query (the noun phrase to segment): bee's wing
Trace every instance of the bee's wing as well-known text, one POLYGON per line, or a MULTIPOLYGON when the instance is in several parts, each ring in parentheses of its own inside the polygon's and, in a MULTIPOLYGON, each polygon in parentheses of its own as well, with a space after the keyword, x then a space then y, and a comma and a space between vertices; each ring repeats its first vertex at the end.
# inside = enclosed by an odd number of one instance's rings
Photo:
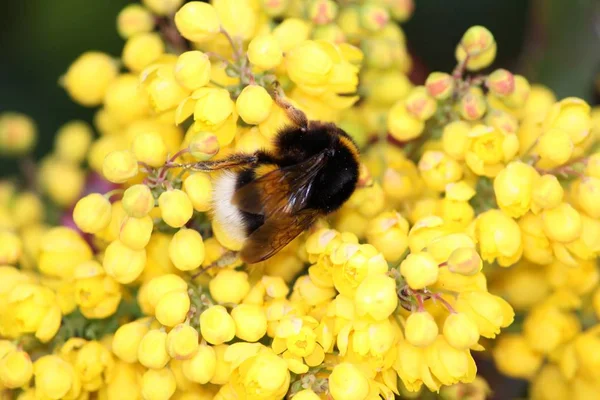
POLYGON ((280 217, 286 214, 292 214, 305 208, 311 191, 314 179, 326 162, 325 153, 321 152, 301 163, 286 167, 276 169, 248 183, 236 190, 232 200, 233 204, 243 211, 266 216, 267 219, 280 217))
POLYGON ((244 262, 251 264, 257 263, 267 259, 284 247, 304 231, 309 228, 319 215, 319 211, 312 209, 306 209, 293 214, 281 214, 275 217, 270 218, 247 238, 241 251, 241 257, 244 262))

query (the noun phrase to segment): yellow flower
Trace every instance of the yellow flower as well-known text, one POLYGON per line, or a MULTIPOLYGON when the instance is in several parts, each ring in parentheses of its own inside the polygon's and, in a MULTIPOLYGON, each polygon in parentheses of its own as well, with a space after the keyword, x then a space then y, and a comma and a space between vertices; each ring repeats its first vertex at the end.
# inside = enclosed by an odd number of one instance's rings
POLYGON ((477 217, 475 224, 475 236, 480 248, 481 256, 485 261, 490 262, 497 261, 500 266, 510 266, 520 259, 523 251, 523 246, 521 240, 521 232, 517 223, 501 211, 492 209, 481 214, 477 217))
POLYGON ((241 92, 236 101, 236 109, 242 120, 248 124, 254 125, 259 124, 267 119, 271 111, 273 101, 266 89, 261 86, 255 85, 248 85, 241 92))
POLYGON ((397 306, 398 298, 396 291, 396 282, 391 278, 382 274, 374 274, 368 276, 361 282, 356 290, 354 297, 357 315, 362 316, 368 315, 377 321, 387 319, 393 313, 397 306))
POLYGON ((273 34, 279 43, 283 52, 288 52, 298 46, 309 38, 311 27, 309 23, 299 18, 286 18, 273 29, 273 34))
POLYGON ((81 346, 76 355, 74 363, 74 367, 82 382, 82 389, 91 392, 99 390, 105 384, 105 376, 110 376, 114 365, 113 357, 108 348, 98 341, 89 341, 81 346))
POLYGON ((257 22, 257 15, 252 6, 250 0, 244 0, 240 1, 236 0, 213 0, 212 3, 217 13, 222 26, 229 34, 247 41, 255 34, 257 22))
POLYGON ((355 365, 348 363, 340 363, 334 367, 328 379, 329 383, 329 390, 333 399, 338 400, 356 400, 365 399, 369 393, 369 384, 368 380, 355 365))
POLYGON ((204 42, 213 38, 220 30, 220 24, 219 17, 214 7, 210 4, 197 1, 186 3, 186 4, 178 10, 175 16, 175 23, 179 32, 185 38, 194 42, 204 42))
POLYGON ((117 30, 120 36, 125 39, 137 34, 151 31, 154 26, 154 19, 151 12, 146 8, 139 4, 130 4, 123 8, 119 13, 117 19, 117 30))
POLYGON ((81 104, 90 107, 100 105, 110 84, 116 77, 118 73, 118 63, 105 53, 90 51, 82 54, 72 63, 63 78, 63 86, 72 99, 81 104))
POLYGON ((211 380, 215 374, 217 363, 217 359, 215 351, 211 346, 201 343, 197 348, 197 350, 192 357, 183 361, 182 366, 183 372, 186 378, 196 383, 205 384, 211 380))
POLYGON ((47 275, 61 277, 71 277, 75 268, 79 263, 92 259, 92 252, 89 246, 82 237, 73 230, 66 227, 55 227, 46 232, 42 239, 38 267, 40 271, 47 275))
POLYGON ((579 205, 584 212, 591 217, 596 219, 600 218, 600 197, 598 193, 600 193, 600 179, 592 177, 587 177, 582 180, 578 186, 578 201, 579 205))
POLYGON ((105 178, 110 181, 116 183, 123 183, 138 175, 138 164, 132 152, 127 150, 119 150, 110 152, 103 161, 102 172, 105 178))
POLYGON ((128 363, 134 363, 138 361, 138 348, 142 339, 149 330, 149 321, 137 320, 132 322, 121 325, 114 334, 111 346, 113 353, 122 360, 128 363))
POLYGON ((437 191, 444 191, 447 184, 456 182, 462 178, 463 171, 459 163, 441 151, 426 151, 421 158, 418 164, 418 167, 425 184, 430 188, 437 191))
POLYGON ((160 369, 165 367, 169 361, 170 357, 167 351, 167 333, 162 330, 155 329, 151 329, 142 337, 137 350, 137 356, 139 363, 148 368, 156 369, 160 369))
POLYGON ((183 226, 191 219, 194 210, 190 199, 185 192, 178 189, 174 189, 163 192, 158 199, 158 203, 163 221, 168 225, 175 228, 179 228, 183 226))
POLYGON ((571 392, 571 385, 564 376, 558 366, 554 364, 546 364, 541 369, 531 384, 531 398, 535 400, 567 400, 573 398, 571 392))
POLYGON ((73 276, 75 280, 75 301, 79 307, 82 314, 88 318, 105 318, 111 315, 116 311, 121 299, 121 287, 115 280, 107 275, 99 262, 92 260, 79 264, 75 269, 73 276))
POLYGON ((241 339, 247 342, 256 342, 262 338, 267 332, 267 323, 268 323, 265 312, 261 306, 250 304, 240 304, 232 310, 231 314, 236 326, 236 336, 241 339))
POLYGON ((444 385, 451 385, 460 382, 472 382, 475 378, 477 368, 469 350, 458 350, 448 344, 443 336, 439 335, 434 344, 423 350, 425 354, 426 360, 434 379, 444 385))
POLYGON ((408 221, 397 212, 393 211, 387 211, 370 220, 368 225, 366 234, 368 243, 374 246, 385 258, 387 262, 398 260, 404 253, 408 246, 408 236, 409 226, 408 221))
POLYGON ((438 335, 438 326, 431 314, 427 312, 416 312, 411 314, 406 320, 405 327, 405 335, 406 339, 411 345, 419 347, 427 347, 435 341, 438 335))
POLYGON ((535 263, 543 265, 551 263, 554 259, 553 249, 549 239, 544 232, 541 215, 536 215, 529 213, 519 220, 519 229, 520 227, 523 243, 523 256, 528 260, 535 263))
POLYGON ((465 155, 465 160, 470 169, 478 175, 490 177, 495 177, 504 167, 506 163, 514 158, 518 151, 519 147, 519 142, 516 134, 507 133, 496 128, 483 125, 476 125, 469 133, 467 139, 467 147, 465 155))
POLYGON ((10 353, 9 353, 0 359, 0 380, 5 387, 10 388, 17 388, 25 386, 30 380, 33 374, 33 364, 28 354, 23 351, 15 351, 10 353))
POLYGON ((482 290, 460 292, 458 296, 455 306, 456 311, 466 314, 470 319, 476 323, 481 336, 488 338, 493 338, 500 332, 500 328, 509 326, 513 322, 514 316, 514 312, 512 308, 506 301, 499 297, 482 290))
POLYGON ((559 242, 566 243, 570 242, 576 239, 580 236, 582 228, 581 216, 578 211, 573 208, 569 203, 563 202, 554 208, 545 210, 542 213, 542 221, 544 232, 549 239, 559 242))
POLYGON ((143 250, 149 242, 154 226, 154 224, 151 216, 147 215, 140 218, 136 218, 128 216, 123 221, 120 228, 119 239, 122 243, 131 249, 136 250, 143 250))
POLYGON ((207 85, 210 80, 211 64, 208 56, 200 51, 195 50, 193 51, 188 51, 180 54, 174 67, 174 76, 178 83, 185 88, 192 91, 204 86, 207 85))
POLYGON ((531 211, 536 214, 545 209, 549 209, 557 207, 562 202, 564 195, 564 190, 561 185, 556 176, 548 174, 544 174, 538 179, 534 179, 532 190, 532 198, 531 211))
POLYGON ((387 119, 387 127, 391 135, 396 139, 400 141, 406 141, 414 139, 420 136, 425 127, 424 122, 409 113, 407 110, 403 100, 399 100, 390 110, 387 119))
POLYGON ((396 347, 397 352, 397 356, 394 362, 393 367, 408 392, 419 392, 424 382, 429 389, 434 391, 439 390, 440 384, 435 381, 431 375, 429 368, 426 363, 424 350, 412 345, 405 340, 401 340, 396 347))
POLYGON ((243 298, 247 295, 250 290, 250 285, 248 279, 248 274, 245 272, 228 269, 222 269, 217 275, 210 280, 209 285, 209 290, 212 297, 217 303, 226 303, 237 304, 241 303, 243 298))
POLYGON ((326 49, 317 42, 307 40, 287 52, 285 58, 285 64, 287 68, 287 72, 291 80, 302 87, 312 88, 325 87, 334 63, 326 49))
POLYGON ((230 97, 229 92, 224 89, 203 87, 194 91, 188 99, 183 101, 180 105, 178 111, 182 113, 178 121, 182 121, 188 116, 193 113, 195 123, 194 127, 197 131, 204 130, 214 131, 225 126, 227 121, 231 119, 232 114, 234 110, 234 104, 230 97))
POLYGON ((196 230, 182 228, 173 236, 169 245, 169 257, 177 269, 184 271, 189 271, 199 268, 204 260, 204 244, 201 236, 196 230))
POLYGON ((265 70, 277 67, 283 61, 283 53, 280 45, 274 35, 269 34, 267 35, 260 35, 253 38, 248 45, 248 60, 255 66, 261 69, 265 70))
POLYGON ((119 124, 126 124, 149 114, 151 110, 148 103, 148 99, 144 92, 140 90, 140 84, 138 76, 133 74, 121 74, 113 81, 107 89, 104 99, 104 109, 111 114, 119 124))
POLYGON ((195 173, 188 176, 183 183, 183 189, 190 199, 195 210, 201 212, 206 212, 211 208, 212 194, 212 183, 208 175, 203 173, 195 173))
POLYGON ((229 341, 234 338, 236 331, 235 321, 223 306, 218 305, 212 306, 200 314, 200 327, 202 337, 210 344, 218 345, 229 341))
POLYGON ((283 359, 287 361, 289 369, 298 374, 307 372, 310 367, 315 367, 319 365, 323 362, 325 355, 322 338, 318 334, 318 329, 319 324, 317 320, 308 316, 300 317, 291 316, 282 318, 275 330, 275 334, 272 345, 273 351, 277 354, 282 354, 283 359))
POLYGON ((500 337, 493 350, 494 361, 502 373, 508 376, 516 378, 527 379, 533 378, 541 366, 543 361, 543 355, 531 349, 523 336, 516 334, 507 334, 500 337))
POLYGON ((172 358, 180 360, 190 359, 196 352, 198 347, 199 334, 197 330, 188 324, 178 324, 171 329, 168 334, 166 344, 168 353, 172 358))
POLYGON ((75 120, 67 123, 60 127, 54 141, 55 152, 60 159, 73 162, 78 163, 84 160, 88 151, 93 138, 93 132, 88 124, 82 121, 75 120))
POLYGON ((136 184, 131 186, 125 190, 121 203, 123 208, 128 215, 135 218, 141 218, 147 215, 154 207, 155 201, 151 192, 148 186, 140 184, 136 184))
POLYGON ((125 66, 132 72, 139 72, 152 63, 165 52, 165 46, 161 37, 159 34, 150 32, 144 32, 135 35, 127 39, 121 57, 125 66))
POLYGON ((539 175, 533 167, 520 161, 510 162, 494 179, 494 191, 498 205, 503 212, 509 216, 514 218, 518 218, 524 215, 531 208, 533 186, 539 175))
POLYGON ((124 284, 130 283, 137 279, 144 269, 147 259, 145 250, 135 250, 131 249, 118 240, 116 240, 107 247, 104 254, 103 262, 103 266, 107 274, 113 278, 118 282, 124 284))
POLYGON ((142 375, 142 398, 149 400, 165 400, 170 399, 177 389, 176 379, 170 368, 162 368, 160 369, 149 369, 142 375))
POLYGON ((287 364, 284 359, 276 355, 271 351, 265 349, 246 359, 240 366, 238 370, 239 377, 232 377, 234 387, 240 387, 248 398, 282 398, 288 390, 290 381, 290 375, 287 364))
POLYGON ((408 285, 413 289, 418 290, 434 284, 437 280, 439 272, 439 264, 430 254, 423 252, 417 253, 410 253, 400 265, 400 272, 405 279, 408 285))
POLYGON ((167 159, 168 150, 166 145, 160 134, 157 132, 146 132, 137 135, 133 140, 132 146, 132 150, 135 157, 139 162, 142 162, 156 168, 164 165, 167 159))
POLYGON ((352 296, 361 282, 369 275, 383 273, 387 271, 387 264, 382 254, 378 252, 372 245, 361 245, 350 243, 340 245, 330 256, 331 262, 334 264, 332 270, 333 282, 336 288, 339 292, 348 296, 352 296))
POLYGON ((546 130, 554 128, 565 131, 568 135, 572 143, 576 145, 581 143, 589 136, 591 128, 590 106, 584 101, 580 99, 572 97, 568 97, 554 104, 546 116, 543 125, 546 130))
POLYGON ((476 344, 479 340, 479 332, 476 324, 467 314, 461 313, 452 313, 444 320, 443 330, 443 334, 446 340, 451 346, 460 350, 468 349, 476 344))
POLYGON ((530 348, 538 352, 545 354, 549 354, 560 346, 573 338, 580 332, 581 328, 580 323, 577 317, 552 305, 548 305, 542 304, 531 310, 527 315, 523 324, 523 334, 530 348))
POLYGON ((71 364, 65 361, 56 355, 45 355, 35 361, 34 366, 34 371, 36 395, 44 398, 72 400, 78 399, 81 392, 81 381, 71 364))
POLYGON ((16 264, 22 254, 22 248, 23 246, 21 240, 17 234, 11 232, 5 231, 0 231, 0 264, 16 264))
POLYGON ((183 322, 186 318, 190 308, 190 299, 186 291, 174 291, 166 294, 162 297, 160 299, 156 305, 155 312, 156 318, 162 325, 170 327, 174 326, 183 322))

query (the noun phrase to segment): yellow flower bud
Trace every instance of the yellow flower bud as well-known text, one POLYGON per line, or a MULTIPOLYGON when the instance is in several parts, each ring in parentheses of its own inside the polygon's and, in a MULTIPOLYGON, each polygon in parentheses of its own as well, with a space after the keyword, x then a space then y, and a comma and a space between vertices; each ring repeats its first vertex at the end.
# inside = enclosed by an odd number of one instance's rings
POLYGON ((292 398, 294 400, 318 400, 321 398, 311 389, 303 389, 295 394, 292 398))
POLYGON ((36 360, 34 364, 35 388, 36 396, 39 395, 52 399, 78 398, 81 391, 81 383, 72 366, 57 355, 45 355, 36 360))
POLYGON ((205 161, 215 156, 219 152, 220 148, 218 137, 214 134, 210 132, 198 132, 194 133, 190 139, 188 146, 190 154, 196 159, 200 161, 205 161))
POLYGON ((280 45, 275 36, 271 34, 264 35, 260 35, 253 38, 248 45, 247 57, 251 64, 261 69, 266 70, 274 68, 280 65, 283 59, 283 53, 280 45))
POLYGON ((247 342, 256 342, 262 338, 267 332, 267 318, 264 310, 260 305, 246 304, 240 304, 232 310, 231 314, 236 326, 236 336, 241 339, 247 342))
POLYGON ((204 173, 197 172, 188 176, 183 183, 183 189, 189 198, 195 210, 201 212, 205 212, 211 209, 212 205, 212 182, 209 176, 204 173))
POLYGON ((187 3, 180 8, 175 15, 175 23, 182 36, 191 41, 196 42, 204 42, 213 38, 220 30, 220 22, 215 8, 210 4, 197 1, 193 1, 187 3))
POLYGON ((216 369, 217 361, 215 350, 212 347, 205 344, 200 344, 197 349, 196 353, 190 358, 183 361, 182 366, 183 372, 186 378, 194 382, 202 384, 206 384, 214 377, 216 369))
POLYGON ((86 122, 77 120, 64 124, 58 131, 54 143, 56 155, 63 160, 78 163, 82 162, 85 158, 93 138, 93 133, 90 126, 86 122))
POLYGON ((113 151, 108 154, 104 160, 102 168, 102 172, 105 178, 110 181, 116 183, 123 183, 134 177, 138 174, 138 166, 137 161, 131 151, 122 150, 120 151, 113 151))
POLYGON ((463 313, 452 313, 444 320, 443 331, 443 335, 451 346, 460 350, 467 349, 475 345, 479 340, 479 333, 476 323, 469 318, 469 316, 463 313))
POLYGON ((469 276, 473 276, 482 270, 483 264, 481 257, 474 248, 466 247, 458 248, 451 253, 448 259, 447 264, 448 270, 454 273, 469 276))
POLYGON ((242 299, 247 295, 250 290, 250 285, 248 279, 248 274, 245 272, 228 269, 221 269, 215 277, 210 280, 209 285, 210 293, 213 299, 219 303, 226 303, 237 304, 241 303, 242 299))
MULTIPOLYGON (((81 263, 92 259, 93 255, 92 251, 89 246, 81 236, 75 231, 66 227, 56 227, 47 231, 42 238, 38 265, 39 271, 47 275, 62 277, 72 277, 76 266, 81 263)), ((1 239, 0 243, 4 243, 5 239, 1 239)))
POLYGON ((480 335, 487 338, 493 338, 500 332, 500 328, 509 326, 514 321, 514 312, 511 306, 505 300, 486 291, 475 290, 477 291, 469 291, 461 292, 458 297, 454 307, 457 312, 466 314, 472 321, 476 323, 480 335))
POLYGON ((298 18, 286 18, 274 29, 272 33, 279 43, 283 52, 287 52, 297 47, 301 43, 309 38, 311 27, 308 22, 298 18))
POLYGON ((148 301, 152 307, 156 307, 159 301, 167 294, 173 292, 187 292, 188 287, 186 282, 180 276, 173 274, 166 274, 155 277, 147 283, 148 295, 148 301))
POLYGON ((2 112, 0 115, 0 154, 8 154, 19 155, 29 152, 34 146, 37 140, 37 130, 34 121, 29 117, 23 114, 14 112, 2 112))
POLYGON ((90 107, 101 105, 109 86, 117 76, 118 72, 118 65, 109 55, 100 52, 90 51, 82 54, 70 65, 66 73, 63 77, 63 86, 71 98, 78 103, 90 107))
POLYGON ((208 84, 210 80, 211 68, 211 64, 208 56, 200 51, 186 51, 179 56, 174 67, 174 76, 178 83, 185 88, 191 91, 195 90, 208 84))
POLYGON ((419 160, 418 167, 422 177, 428 187, 440 192, 445 190, 447 184, 455 182, 461 179, 463 174, 462 166, 455 160, 451 158, 445 153, 441 151, 426 151, 419 160))
POLYGON ((317 42, 311 41, 305 41, 287 52, 285 60, 288 74, 291 80, 298 85, 305 85, 316 86, 326 84, 330 73, 333 67, 333 62, 331 58, 324 47, 320 46, 317 42))
POLYGON ((23 351, 12 352, 0 359, 0 380, 5 387, 13 389, 25 386, 30 381, 33 374, 33 364, 28 354, 23 351))
POLYGON ((167 148, 160 134, 156 132, 145 132, 147 133, 142 133, 136 136, 132 144, 132 151, 137 161, 145 163, 152 167, 159 167, 165 164, 168 152, 167 148))
POLYGON ((411 344, 418 347, 426 347, 433 343, 437 337, 438 333, 438 327, 432 315, 427 312, 414 312, 406 319, 405 332, 406 340, 411 344))
POLYGON ((423 252, 409 254, 400 266, 400 271, 409 286, 413 289, 421 289, 434 284, 437 280, 439 272, 439 268, 438 264, 430 254, 423 252))
POLYGON ((586 165, 585 172, 584 172, 586 176, 588 176, 596 178, 600 178, 600 153, 595 153, 590 156, 589 157, 586 165))
POLYGON ((367 398, 369 391, 369 383, 367 378, 355 365, 345 362, 336 365, 333 369, 328 379, 329 383, 329 392, 334 400, 359 400, 367 398))
POLYGON ((17 263, 22 254, 22 243, 20 238, 14 233, 6 231, 0 231, 0 265, 12 265, 17 263))
POLYGON ((531 208, 534 213, 537 213, 541 210, 555 208, 563 201, 564 191, 558 179, 553 175, 547 174, 542 176, 538 179, 534 180, 532 191, 532 204, 531 208))
POLYGON ((526 78, 520 75, 514 75, 514 91, 510 94, 502 98, 503 103, 507 106, 511 108, 516 109, 520 108, 524 106, 526 102, 530 92, 530 85, 526 78))
POLYGON ((142 397, 146 400, 166 400, 171 399, 177 388, 175 376, 170 368, 162 368, 160 369, 149 369, 145 371, 142 377, 141 390, 142 397))
POLYGON ((360 9, 360 22, 362 27, 370 31, 376 32, 381 30, 388 22, 390 17, 387 9, 381 5, 371 3, 367 3, 362 5, 360 9))
POLYGON ((148 114, 150 110, 147 97, 144 92, 140 88, 140 84, 138 76, 133 74, 121 74, 113 81, 107 89, 104 99, 104 106, 106 111, 112 115, 119 124, 126 124, 131 122, 148 114))
POLYGON ((170 358, 167 349, 167 333, 161 330, 155 329, 151 329, 144 335, 139 344, 137 355, 140 364, 148 368, 157 369, 164 368, 168 363, 170 358))
POLYGON ((400 141, 406 141, 414 139, 421 135, 425 127, 424 122, 409 114, 405 106, 403 101, 398 101, 390 110, 387 119, 387 127, 393 137, 400 141))
POLYGON ((542 219, 544 232, 549 239, 559 242, 566 243, 570 242, 576 239, 580 236, 582 228, 581 216, 578 211, 573 208, 570 204, 563 202, 554 208, 545 210, 542 213, 542 219))
POLYGON ((502 373, 513 378, 528 379, 533 378, 541 366, 543 361, 543 355, 531 349, 524 337, 516 334, 508 334, 500 336, 493 350, 493 356, 497 366, 502 373))
POLYGON ((124 65, 133 72, 140 72, 146 67, 159 58, 165 51, 165 46, 160 35, 157 33, 147 32, 149 33, 140 33, 133 36, 127 40, 123 49, 122 57, 124 65))
POLYGON ((171 329, 167 336, 167 348, 169 355, 173 358, 180 360, 190 359, 195 353, 198 348, 199 335, 197 330, 187 324, 178 324, 171 329))
POLYGON ((564 164, 570 159, 574 149, 574 145, 566 131, 558 129, 550 129, 542 134, 539 138, 536 149, 540 156, 542 161, 547 163, 552 167, 564 164))
POLYGON ((190 299, 187 291, 183 292, 175 291, 167 294, 165 296, 161 297, 156 306, 155 311, 156 318, 162 325, 170 327, 174 326, 183 322, 186 318, 190 308, 190 299))
POLYGON ((485 83, 488 88, 495 96, 500 97, 507 96, 513 93, 515 89, 515 79, 514 75, 510 72, 504 69, 497 69, 490 74, 486 79, 485 83))
POLYGON ((590 106, 584 101, 577 98, 570 97, 564 99, 559 102, 554 104, 547 115, 544 121, 544 127, 548 129, 555 128, 566 132, 569 136, 572 142, 576 145, 581 143, 590 135, 591 127, 590 106))
POLYGON ((120 326, 116 331, 113 337, 111 347, 113 353, 122 360, 128 363, 134 363, 138 361, 138 349, 141 341, 149 330, 149 323, 138 320, 120 326))
MULTIPOLYGON (((188 98, 189 92, 177 83, 174 73, 173 62, 166 62, 164 63, 152 64, 141 72, 141 80, 142 84, 140 92, 147 96, 148 103, 156 113, 171 111, 188 103, 188 98)), ((177 124, 182 121, 176 119, 177 124)))
POLYGON ((404 98, 405 107, 408 112, 422 121, 427 120, 433 116, 437 108, 437 104, 433 97, 429 96, 427 89, 423 86, 414 87, 405 99, 404 98))
POLYGON ((208 130, 213 131, 223 126, 230 117, 234 109, 234 104, 228 91, 224 89, 216 88, 201 87, 192 93, 191 98, 196 100, 196 102, 193 108, 193 113, 195 124, 199 130, 208 130))
POLYGON ((85 178, 84 171, 78 165, 52 158, 44 160, 39 171, 41 184, 43 189, 48 195, 53 202, 65 208, 71 206, 79 197, 85 185, 85 178))
POLYGON ((446 73, 440 72, 431 72, 425 81, 425 86, 430 96, 438 100, 443 100, 448 98, 453 92, 455 87, 454 80, 452 76, 446 73))
POLYGON ((158 201, 163 221, 168 225, 175 228, 179 228, 185 225, 191 218, 193 214, 193 207, 189 197, 188 197, 186 193, 178 189, 174 189, 162 193, 159 198, 158 201))
POLYGON ((109 244, 105 251, 103 261, 103 266, 107 274, 112 277, 118 282, 123 284, 127 284, 132 282, 138 278, 144 269, 146 262, 146 250, 135 250, 128 247, 120 241, 116 240, 109 244))
POLYGON ((40 223, 44 218, 45 211, 44 206, 39 196, 30 192, 21 192, 14 200, 13 208, 12 212, 14 217, 14 221, 17 227, 24 228, 40 223))
POLYGON ((470 121, 475 121, 481 119, 485 113, 487 107, 486 103, 485 98, 483 94, 479 88, 471 88, 465 95, 461 97, 459 104, 459 110, 460 114, 465 120, 470 121))
POLYGON ((596 219, 600 218, 600 179, 592 177, 587 177, 582 180, 578 186, 578 203, 582 210, 591 217, 596 219))
POLYGON ((152 218, 148 215, 140 218, 128 217, 123 221, 119 234, 119 240, 128 247, 134 250, 143 250, 149 242, 154 226, 152 218))
POLYGON ((491 32, 483 26, 473 26, 466 31, 455 51, 455 56, 458 62, 462 62, 467 59, 466 66, 468 70, 473 71, 482 69, 490 65, 494 60, 496 55, 497 47, 495 40, 491 32))
POLYGON ((475 236, 479 245, 481 256, 483 260, 490 262, 497 260, 500 266, 509 266, 513 264, 521 257, 523 249, 521 238, 521 232, 517 223, 500 210, 492 209, 479 215, 475 223, 475 236))
POLYGON ((318 25, 323 25, 328 24, 334 21, 337 15, 338 10, 338 6, 334 1, 330 0, 312 0, 308 6, 308 18, 313 22, 318 25))
POLYGON ((210 344, 218 345, 229 341, 234 338, 236 330, 235 322, 224 307, 219 305, 217 305, 209 308, 200 314, 200 327, 202 337, 210 344))
POLYGON ((272 98, 262 86, 254 85, 248 85, 241 92, 236 101, 236 109, 241 118, 247 123, 254 125, 261 123, 269 116, 273 102, 272 98))
POLYGON ((523 324, 523 328, 522 332, 527 343, 532 350, 545 354, 549 354, 557 349, 562 345, 573 339, 581 330, 580 322, 576 316, 558 308, 550 304, 542 304, 531 310, 527 315, 523 324))
POLYGON ((522 216, 527 212, 531 206, 534 181, 540 176, 533 167, 520 161, 515 161, 510 163, 495 177, 493 185, 497 203, 500 208, 508 215, 514 218, 518 218, 522 216))
POLYGON ((152 11, 152 13, 163 16, 169 16, 173 14, 182 4, 184 0, 142 0, 143 5, 152 11))
POLYGON ((174 235, 169 245, 169 257, 177 269, 184 271, 189 271, 199 268, 204 260, 205 251, 204 250, 204 244, 201 236, 196 230, 182 228, 174 235))
POLYGON ((467 139, 471 126, 466 122, 462 121, 454 121, 448 124, 443 128, 442 139, 442 145, 445 152, 456 160, 463 160, 467 149, 467 139))
POLYGON ((147 216, 154 207, 155 201, 151 191, 148 186, 141 184, 136 184, 126 189, 123 195, 122 202, 122 207, 129 216, 135 218, 141 218, 147 216))
POLYGON ((393 313, 396 308, 398 302, 398 298, 396 292, 396 284, 394 280, 386 275, 378 274, 373 274, 366 277, 359 285, 354 296, 356 311, 359 316, 368 315, 378 321, 386 319, 393 313))
POLYGON ((151 12, 146 8, 138 4, 129 4, 119 12, 117 19, 117 31, 122 38, 126 39, 136 34, 150 32, 154 26, 154 19, 151 12))
POLYGON ((213 5, 216 10, 224 30, 234 37, 239 37, 246 42, 256 34, 257 16, 253 3, 248 0, 213 0, 213 5))

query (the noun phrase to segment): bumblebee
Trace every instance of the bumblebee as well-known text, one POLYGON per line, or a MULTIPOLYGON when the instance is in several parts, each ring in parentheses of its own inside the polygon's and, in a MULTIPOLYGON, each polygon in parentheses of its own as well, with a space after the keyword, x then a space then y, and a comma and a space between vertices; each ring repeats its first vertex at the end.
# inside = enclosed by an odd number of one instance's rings
POLYGON ((203 171, 224 170, 214 179, 212 213, 215 221, 225 228, 228 238, 243 245, 238 256, 247 264, 257 263, 268 259, 308 228, 320 217, 328 215, 341 207, 356 189, 359 176, 359 151, 355 143, 348 134, 334 124, 308 120, 303 112, 295 108, 275 91, 274 100, 286 113, 294 125, 283 128, 275 137, 273 151, 259 150, 252 154, 234 154, 223 159, 193 164, 192 169, 203 171))

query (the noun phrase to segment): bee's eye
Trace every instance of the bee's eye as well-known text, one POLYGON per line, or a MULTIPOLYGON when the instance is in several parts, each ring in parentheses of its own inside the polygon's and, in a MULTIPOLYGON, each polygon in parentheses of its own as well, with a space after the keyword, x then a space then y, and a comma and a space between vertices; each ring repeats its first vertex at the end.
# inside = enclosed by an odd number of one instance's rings
POLYGON ((335 155, 335 149, 333 148, 328 148, 326 154, 326 155, 330 157, 335 155))

